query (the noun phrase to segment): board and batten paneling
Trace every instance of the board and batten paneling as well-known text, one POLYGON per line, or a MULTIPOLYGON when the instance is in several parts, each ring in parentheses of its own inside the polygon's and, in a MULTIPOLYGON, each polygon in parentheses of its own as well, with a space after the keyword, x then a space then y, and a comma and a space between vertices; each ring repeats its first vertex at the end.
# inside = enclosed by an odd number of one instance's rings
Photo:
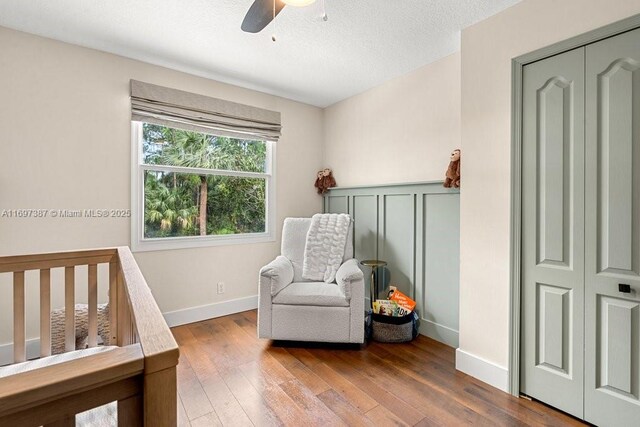
MULTIPOLYGON (((458 347, 459 311, 459 243, 460 239, 459 190, 447 189, 439 182, 332 188, 324 197, 324 211, 331 213, 349 213, 354 219, 354 241, 355 255, 358 260, 371 259, 380 259, 388 262, 391 284, 396 285, 401 291, 415 299, 420 317, 420 333, 454 347, 458 347)), ((364 272, 368 295, 370 283, 370 269, 362 267, 364 272)))

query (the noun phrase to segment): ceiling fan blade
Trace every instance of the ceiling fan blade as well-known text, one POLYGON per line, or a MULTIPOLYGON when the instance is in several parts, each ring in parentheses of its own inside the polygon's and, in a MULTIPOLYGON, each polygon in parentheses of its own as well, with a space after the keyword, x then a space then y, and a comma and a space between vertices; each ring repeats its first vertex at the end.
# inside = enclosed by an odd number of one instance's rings
MULTIPOLYGON (((255 0, 249 9, 242 23, 241 28, 243 31, 251 33, 258 33, 268 25, 274 19, 274 0, 255 0)), ((280 11, 284 8, 285 4, 282 0, 275 0, 275 15, 277 16, 280 11)))

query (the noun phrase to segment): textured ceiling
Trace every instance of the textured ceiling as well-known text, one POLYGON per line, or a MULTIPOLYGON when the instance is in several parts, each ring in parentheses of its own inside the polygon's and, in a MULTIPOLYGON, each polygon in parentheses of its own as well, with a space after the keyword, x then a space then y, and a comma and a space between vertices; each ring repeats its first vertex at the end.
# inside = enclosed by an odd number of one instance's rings
POLYGON ((11 28, 97 49, 285 97, 322 107, 327 106, 459 50, 461 29, 490 16, 514 4, 520 0, 325 0, 329 21, 322 21, 322 0, 305 8, 286 7, 275 20, 260 33, 250 34, 240 31, 240 24, 253 0, 0 0, 0 26, 11 28), (276 43, 271 40, 272 34, 277 37, 276 43))

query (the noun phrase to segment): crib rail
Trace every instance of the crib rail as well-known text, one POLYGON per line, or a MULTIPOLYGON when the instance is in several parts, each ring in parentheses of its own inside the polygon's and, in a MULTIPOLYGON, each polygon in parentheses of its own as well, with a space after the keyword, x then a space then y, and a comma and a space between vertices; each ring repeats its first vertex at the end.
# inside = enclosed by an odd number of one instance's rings
POLYGON ((13 426, 75 426, 75 414, 106 404, 113 401, 118 401, 118 415, 119 425, 141 425, 142 414, 141 405, 137 404, 144 390, 140 379, 144 372, 144 358, 139 345, 133 345, 66 363, 38 369, 0 380, 0 425, 13 426), (134 422, 122 423, 121 417, 131 413, 136 414, 133 418, 134 422))
POLYGON ((94 347, 97 343, 97 265, 103 263, 110 263, 110 292, 116 292, 116 283, 118 260, 117 256, 118 250, 114 249, 105 249, 18 256, 12 256, 0 257, 0 273, 13 273, 14 363, 26 361, 25 308, 25 271, 34 270, 40 270, 40 357, 51 355, 51 342, 50 307, 51 287, 50 273, 52 268, 64 267, 65 283, 65 351, 75 350, 75 266, 88 265, 89 344, 94 347))
POLYGON ((13 273, 14 361, 21 362, 27 359, 25 324, 25 271, 39 270, 40 302, 40 356, 51 355, 51 268, 64 268, 65 351, 75 350, 76 342, 75 290, 76 266, 87 266, 88 323, 88 345, 93 348, 98 342, 98 264, 109 264, 108 286, 109 304, 110 343, 122 348, 0 379, 0 425, 74 425, 74 414, 117 399, 119 425, 139 425, 170 426, 176 424, 176 366, 178 362, 178 347, 128 247, 32 255, 0 257, 0 273, 13 273))

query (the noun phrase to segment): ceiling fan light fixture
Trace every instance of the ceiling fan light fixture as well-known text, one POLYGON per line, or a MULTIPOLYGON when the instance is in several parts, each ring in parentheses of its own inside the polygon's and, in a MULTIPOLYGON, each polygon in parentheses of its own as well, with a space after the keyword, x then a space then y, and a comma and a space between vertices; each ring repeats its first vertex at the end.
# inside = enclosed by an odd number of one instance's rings
POLYGON ((287 5, 297 7, 301 7, 308 6, 314 3, 317 0, 283 0, 283 2, 287 5))

